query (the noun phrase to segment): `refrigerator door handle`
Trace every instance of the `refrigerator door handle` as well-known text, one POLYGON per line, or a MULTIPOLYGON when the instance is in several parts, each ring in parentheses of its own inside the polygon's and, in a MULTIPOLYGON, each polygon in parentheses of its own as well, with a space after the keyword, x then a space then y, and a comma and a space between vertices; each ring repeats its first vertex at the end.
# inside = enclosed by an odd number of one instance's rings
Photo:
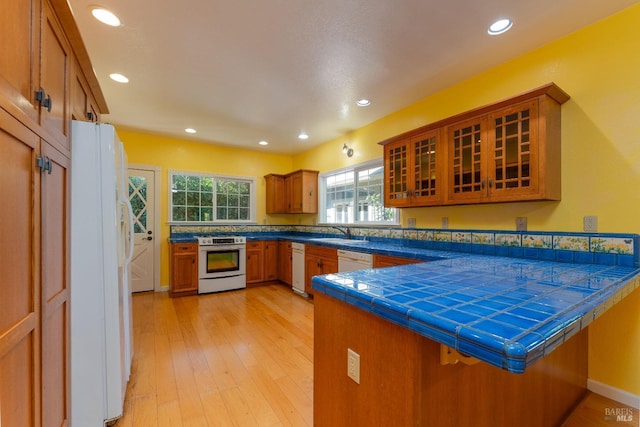
POLYGON ((131 204, 129 200, 124 199, 119 202, 126 206, 128 221, 128 239, 129 243, 125 257, 124 266, 130 263, 133 257, 134 249, 134 230, 133 213, 131 204))

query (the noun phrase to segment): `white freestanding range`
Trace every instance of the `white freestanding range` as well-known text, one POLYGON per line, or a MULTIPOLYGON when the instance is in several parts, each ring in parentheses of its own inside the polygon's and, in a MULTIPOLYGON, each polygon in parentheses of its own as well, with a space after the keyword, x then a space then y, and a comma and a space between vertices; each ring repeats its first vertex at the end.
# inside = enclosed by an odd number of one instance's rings
POLYGON ((71 218, 71 426, 76 427, 102 427, 106 421, 119 418, 123 412, 124 397, 131 367, 132 349, 131 300, 129 264, 133 248, 132 211, 129 205, 126 155, 112 125, 72 121, 71 218))

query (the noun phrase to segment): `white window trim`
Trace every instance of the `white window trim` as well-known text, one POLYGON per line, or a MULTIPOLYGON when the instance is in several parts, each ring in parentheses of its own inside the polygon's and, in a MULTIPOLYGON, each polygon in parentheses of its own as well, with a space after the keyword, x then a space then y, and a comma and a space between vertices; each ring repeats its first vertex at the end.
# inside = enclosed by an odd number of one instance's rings
MULTIPOLYGON (((374 167, 382 166, 384 169, 384 161, 382 158, 378 158, 361 163, 326 172, 319 174, 319 190, 318 195, 319 199, 318 203, 319 211, 319 225, 341 225, 336 223, 330 223, 326 222, 326 198, 325 196, 326 192, 325 177, 349 171, 356 171, 362 169, 368 169, 374 167)), ((358 221, 351 223, 341 223, 342 225, 376 227, 375 226, 385 227, 394 226, 400 226, 401 222, 401 210, 396 208, 391 208, 396 210, 395 221, 376 222, 358 221)))
MULTIPOLYGON (((167 199, 168 211, 168 219, 167 224, 172 225, 232 225, 237 224, 248 225, 253 225, 257 224, 257 179, 253 177, 231 175, 191 171, 168 169, 167 199), (249 182, 250 186, 250 220, 226 220, 204 221, 172 221, 172 191, 171 184, 173 175, 185 175, 205 177, 209 177, 215 179, 223 179, 245 181, 249 182)), ((215 200, 214 202, 214 210, 215 208, 215 200)))

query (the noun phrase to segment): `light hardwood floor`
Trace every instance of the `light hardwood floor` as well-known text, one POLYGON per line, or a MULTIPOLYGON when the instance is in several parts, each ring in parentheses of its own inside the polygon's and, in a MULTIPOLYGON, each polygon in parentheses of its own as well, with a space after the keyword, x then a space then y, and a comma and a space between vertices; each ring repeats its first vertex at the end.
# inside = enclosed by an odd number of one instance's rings
POLYGON ((117 425, 123 427, 169 426, 271 426, 284 425, 301 426, 312 425, 313 355, 313 305, 283 286, 274 285, 229 292, 171 299, 166 293, 135 294, 133 298, 134 357, 123 417, 117 425))
MULTIPOLYGON (((229 292, 171 299, 166 292, 135 294, 133 298, 134 354, 132 373, 127 392, 124 415, 116 427, 245 426, 309 426, 313 424, 313 304, 280 284, 229 292)), ((638 410, 632 410, 633 421, 627 424, 607 418, 607 410, 628 407, 590 392, 571 414, 563 427, 638 426, 638 410)))

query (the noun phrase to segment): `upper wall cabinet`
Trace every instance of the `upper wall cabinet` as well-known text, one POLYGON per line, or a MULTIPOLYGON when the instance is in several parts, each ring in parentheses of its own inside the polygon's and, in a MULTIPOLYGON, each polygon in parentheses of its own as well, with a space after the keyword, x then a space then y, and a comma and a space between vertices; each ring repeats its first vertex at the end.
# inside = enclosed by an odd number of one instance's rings
POLYGON ((88 120, 86 113, 72 116, 72 97, 82 97, 72 92, 76 91, 74 84, 82 84, 86 97, 83 110, 93 110, 92 117, 97 117, 99 112, 108 113, 107 107, 72 15, 66 0, 35 0, 13 1, 3 0, 0 18, 0 100, 0 106, 59 149, 66 152, 70 150, 70 119, 88 120))
POLYGON ((442 176, 443 172, 443 152, 444 148, 440 130, 436 129, 414 136, 408 137, 384 146, 385 172, 385 206, 392 207, 400 207, 410 205, 423 206, 440 204, 444 199, 443 195, 444 189, 442 176))
POLYGON ((318 171, 306 170, 299 170, 285 175, 277 174, 270 174, 265 176, 266 188, 266 214, 289 213, 317 213, 318 209, 318 171))
POLYGON ((381 143, 385 148, 385 205, 400 207, 542 200, 560 200, 561 191, 560 174, 560 123, 561 105, 570 97, 553 83, 515 97, 443 120, 381 143), (422 150, 417 141, 434 141, 422 150))

